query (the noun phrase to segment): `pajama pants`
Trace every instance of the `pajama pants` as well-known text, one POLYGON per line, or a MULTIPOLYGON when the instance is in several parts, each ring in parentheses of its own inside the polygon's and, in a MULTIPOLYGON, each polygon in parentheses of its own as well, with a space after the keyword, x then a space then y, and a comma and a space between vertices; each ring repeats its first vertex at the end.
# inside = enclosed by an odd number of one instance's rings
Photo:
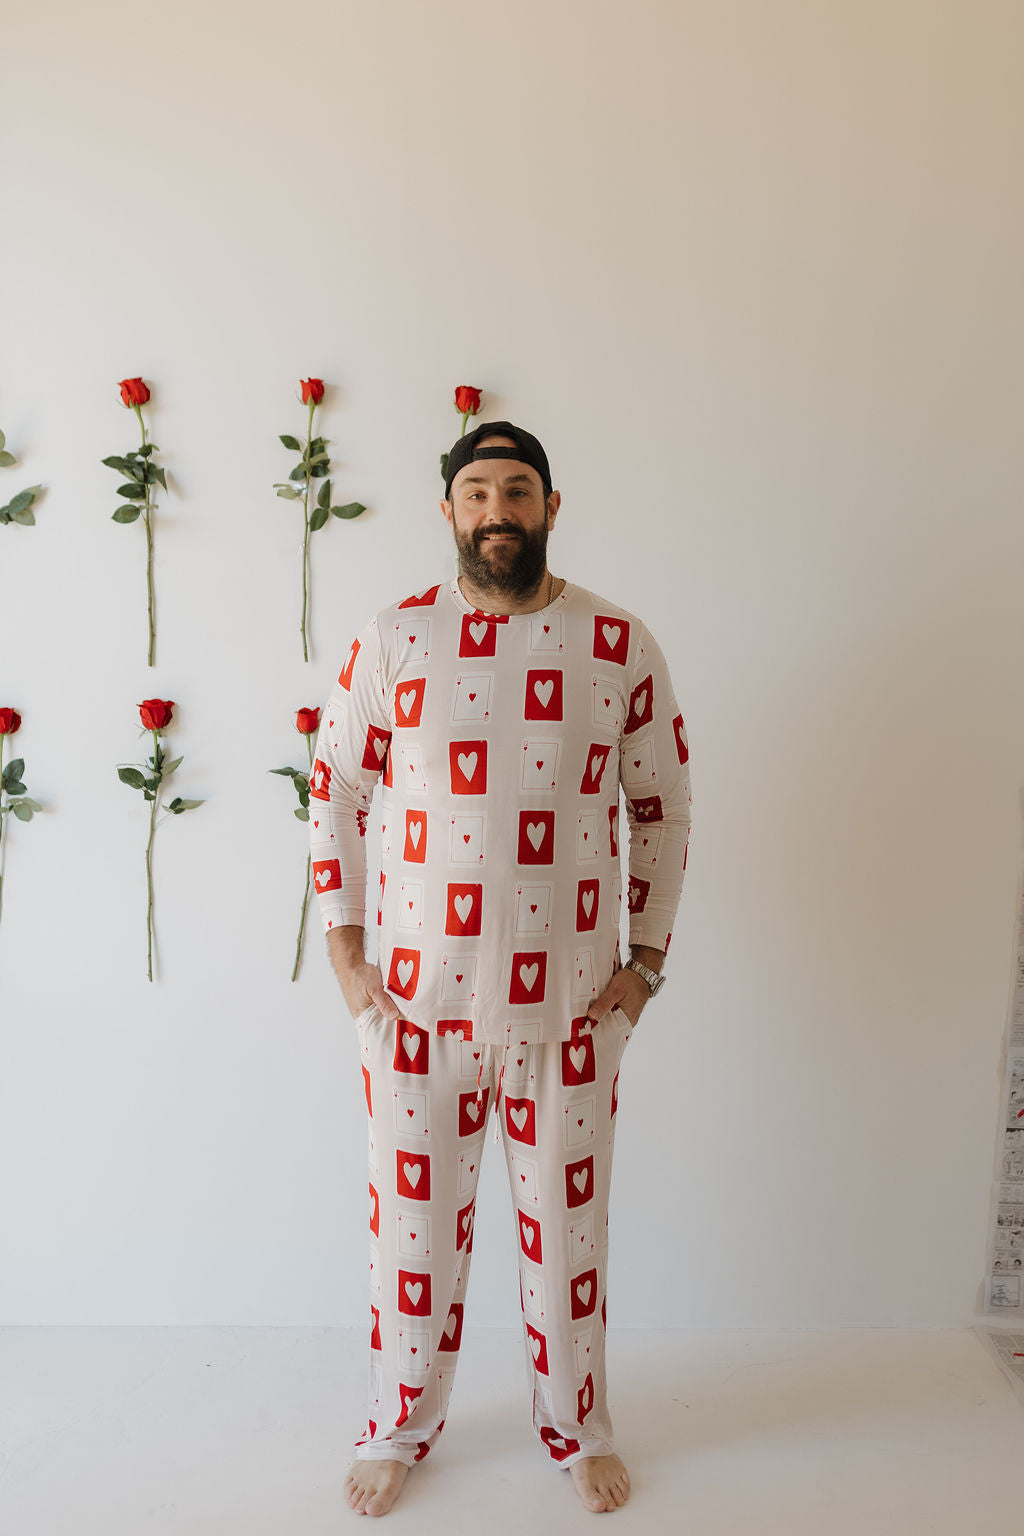
POLYGON ((355 1445, 358 1458, 396 1458, 410 1465, 426 1456, 443 1429, 460 1346, 472 1246, 474 1203, 490 1109, 500 1124, 515 1212, 525 1344, 535 1432, 553 1461, 562 1465, 612 1450, 612 1428, 606 1404, 605 1355, 607 1216, 620 1062, 633 1025, 617 1005, 578 1038, 544 1044, 504 1046, 465 1041, 457 1034, 433 1033, 401 1019, 387 1021, 375 1003, 356 1019, 369 1117, 371 1302, 370 1407, 368 1428, 355 1445))

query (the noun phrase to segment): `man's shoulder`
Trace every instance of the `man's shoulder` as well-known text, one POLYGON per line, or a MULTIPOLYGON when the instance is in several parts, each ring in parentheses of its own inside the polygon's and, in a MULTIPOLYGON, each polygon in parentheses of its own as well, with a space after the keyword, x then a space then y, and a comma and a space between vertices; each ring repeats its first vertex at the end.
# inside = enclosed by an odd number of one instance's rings
POLYGON ((639 629, 643 622, 637 615, 620 604, 605 596, 573 583, 576 601, 575 606, 586 615, 604 619, 609 619, 619 622, 626 621, 632 629, 639 629))

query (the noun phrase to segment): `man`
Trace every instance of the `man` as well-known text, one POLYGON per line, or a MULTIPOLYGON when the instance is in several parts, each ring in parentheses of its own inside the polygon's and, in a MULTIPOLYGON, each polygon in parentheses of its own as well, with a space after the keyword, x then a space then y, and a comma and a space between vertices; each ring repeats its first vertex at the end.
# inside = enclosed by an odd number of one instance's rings
POLYGON ((541 443, 511 422, 485 423, 455 443, 448 460, 442 511, 454 533, 462 574, 379 611, 358 634, 323 713, 311 783, 310 828, 313 868, 330 955, 359 1035, 370 1127, 371 1333, 370 1414, 345 1491, 359 1513, 385 1514, 411 1466, 430 1451, 443 1426, 458 1356, 472 1244, 473 1207, 489 1108, 498 1115, 515 1207, 526 1351, 535 1430, 550 1459, 569 1471, 587 1509, 612 1510, 628 1499, 629 1475, 612 1447, 604 1359, 607 1210, 620 1058, 632 1028, 656 989, 681 891, 690 816, 687 738, 662 653, 641 620, 547 570, 546 545, 560 506, 541 443), (367 811, 382 774, 382 836, 378 964, 364 959, 367 811), (619 782, 625 791, 629 832, 629 963, 620 966, 619 782))

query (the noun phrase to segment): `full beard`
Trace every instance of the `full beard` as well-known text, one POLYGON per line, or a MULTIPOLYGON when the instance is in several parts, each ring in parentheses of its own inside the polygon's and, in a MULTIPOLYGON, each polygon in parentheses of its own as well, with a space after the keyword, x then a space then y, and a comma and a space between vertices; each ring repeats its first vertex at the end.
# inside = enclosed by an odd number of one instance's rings
POLYGON ((535 534, 520 529, 514 530, 517 541, 513 544, 495 544, 488 548, 482 535, 462 534, 456 527, 455 536, 462 571, 477 589, 485 593, 524 601, 537 593, 546 570, 546 549, 548 532, 546 521, 535 534))

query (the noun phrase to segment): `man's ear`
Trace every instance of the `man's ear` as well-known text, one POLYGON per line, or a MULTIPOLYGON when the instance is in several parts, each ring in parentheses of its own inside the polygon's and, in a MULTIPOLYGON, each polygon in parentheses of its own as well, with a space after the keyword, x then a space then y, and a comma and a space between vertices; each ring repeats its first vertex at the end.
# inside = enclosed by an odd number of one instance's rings
POLYGON ((447 522, 451 525, 452 519, 452 508, 450 503, 443 497, 439 503, 442 512, 447 522))

